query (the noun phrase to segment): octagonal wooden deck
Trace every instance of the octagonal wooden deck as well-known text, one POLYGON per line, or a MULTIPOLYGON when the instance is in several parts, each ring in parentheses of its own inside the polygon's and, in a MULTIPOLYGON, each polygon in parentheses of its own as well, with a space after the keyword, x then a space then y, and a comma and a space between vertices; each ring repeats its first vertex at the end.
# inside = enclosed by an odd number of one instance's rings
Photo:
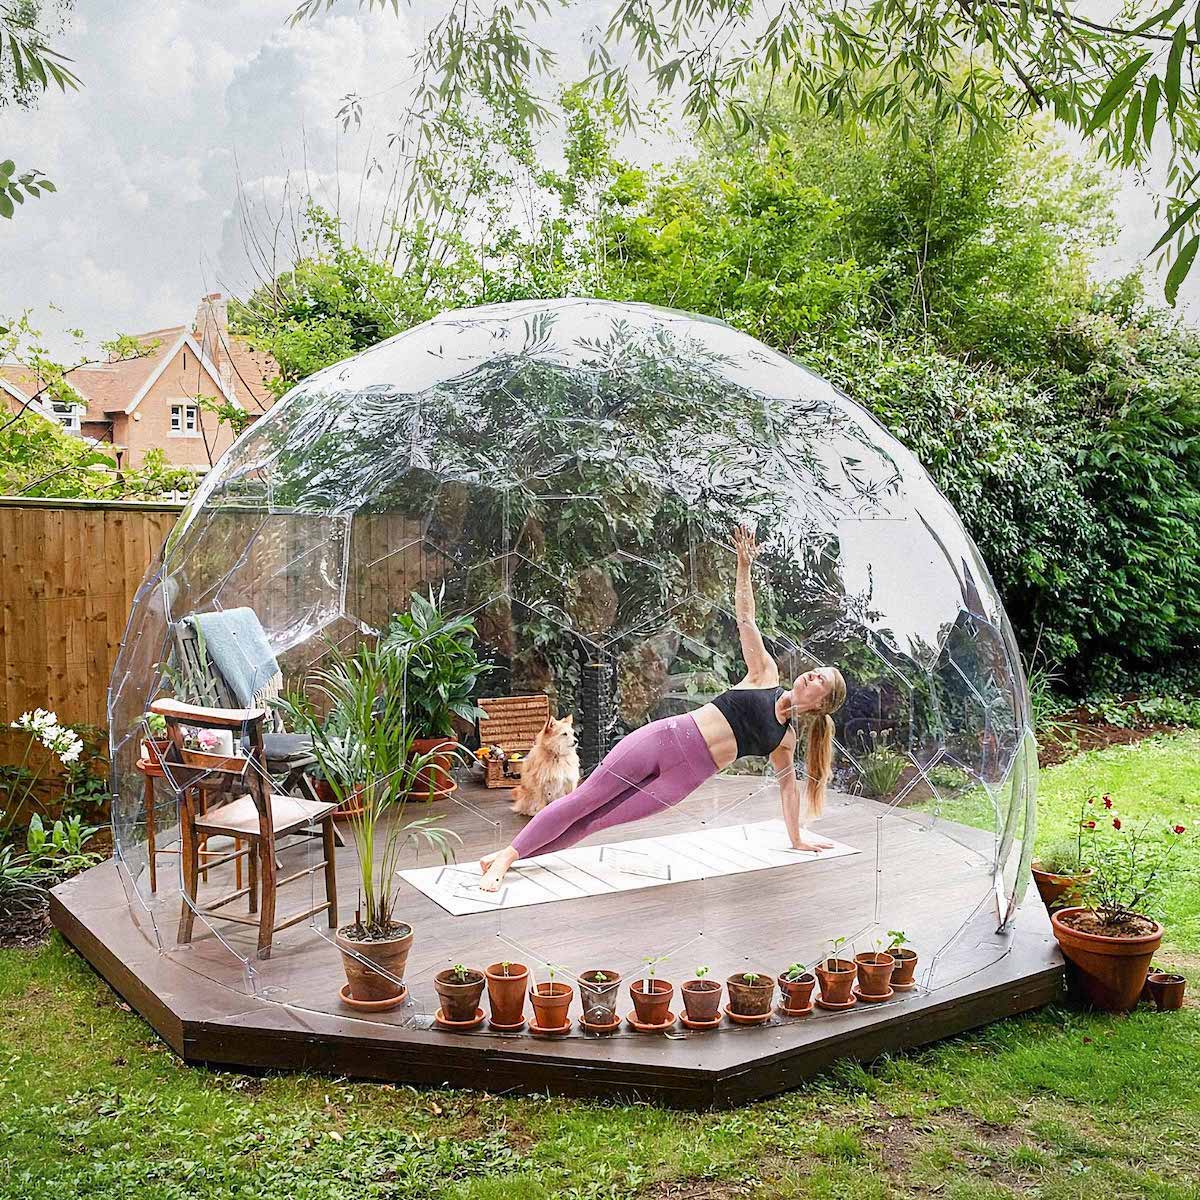
MULTIPOLYGON (((539 905, 509 912, 454 917, 414 889, 404 897, 403 914, 418 931, 407 975, 412 998, 405 1008, 365 1018, 336 999, 344 978, 337 952, 320 931, 302 924, 280 934, 270 961, 254 960, 250 930, 222 927, 228 946, 200 925, 190 947, 172 945, 179 897, 159 894, 154 915, 137 900, 132 905, 115 863, 110 861, 54 889, 51 915, 58 929, 186 1062, 235 1067, 315 1071, 420 1084, 469 1086, 497 1091, 548 1090, 574 1095, 636 1097, 688 1108, 726 1107, 785 1089, 842 1058, 867 1059, 927 1043, 1053 1001, 1063 993, 1063 967, 1043 909, 1034 892, 1007 933, 996 933, 994 907, 987 901, 985 861, 991 836, 966 826, 925 820, 857 798, 833 797, 821 831, 863 851, 851 857, 539 905), (608 1037, 445 1032, 432 1028, 434 972, 455 961, 483 965, 501 959, 555 961, 574 971, 606 966, 633 976, 648 949, 669 952, 659 974, 678 983, 704 962, 716 979, 750 967, 778 972, 794 960, 813 961, 827 939, 868 929, 860 949, 881 929, 904 928, 922 957, 918 989, 886 1003, 795 1019, 774 1018, 768 1026, 648 1035, 625 1029, 608 1037)), ((464 837, 463 858, 490 848, 520 824, 507 810, 507 792, 468 788, 465 806, 445 805, 446 819, 464 837)), ((777 799, 741 777, 717 781, 741 822, 776 816, 777 799)), ((683 830, 697 819, 686 805, 627 828, 629 838, 683 830)), ((338 856, 343 915, 355 897, 353 848, 338 856)))

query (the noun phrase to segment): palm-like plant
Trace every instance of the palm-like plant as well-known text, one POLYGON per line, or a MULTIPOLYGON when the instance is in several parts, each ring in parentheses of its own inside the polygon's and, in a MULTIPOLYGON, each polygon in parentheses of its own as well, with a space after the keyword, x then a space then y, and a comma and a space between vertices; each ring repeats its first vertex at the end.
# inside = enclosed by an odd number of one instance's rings
POLYGON ((373 940, 391 938, 400 924, 394 918, 400 857, 409 845, 435 850, 445 863, 453 860, 458 834, 438 827, 438 816, 405 821, 406 798, 417 774, 427 768, 435 755, 413 752, 413 727, 404 697, 405 659, 380 645, 364 644, 349 656, 333 650, 331 664, 310 671, 302 691, 293 692, 276 702, 297 729, 310 734, 316 763, 341 804, 356 798, 362 810, 349 819, 358 855, 361 880, 361 904, 354 924, 359 937, 373 940))

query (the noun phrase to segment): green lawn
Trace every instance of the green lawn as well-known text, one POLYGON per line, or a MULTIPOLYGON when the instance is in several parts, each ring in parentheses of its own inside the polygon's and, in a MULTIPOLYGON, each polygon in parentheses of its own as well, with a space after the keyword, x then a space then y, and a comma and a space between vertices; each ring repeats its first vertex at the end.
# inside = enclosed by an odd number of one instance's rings
MULTIPOLYGON (((221 1198, 431 1197, 488 1198, 742 1197, 1007 1197, 1200 1198, 1195 1142, 1200 1116, 1200 1009, 1111 1020, 1061 1008, 999 1024, 923 1052, 862 1067, 848 1066, 783 1097, 732 1113, 694 1116, 647 1108, 432 1092, 307 1076, 256 1077, 183 1068, 58 939, 42 950, 0 952, 0 1197, 221 1198)), ((1144 814, 1200 826, 1200 736, 1194 733, 1085 756, 1043 774, 1040 807, 1050 836, 1069 828, 1081 789, 1109 791, 1129 817, 1144 814)), ((1182 847, 1178 875, 1165 900, 1171 944, 1164 952, 1200 984, 1200 838, 1182 847)))

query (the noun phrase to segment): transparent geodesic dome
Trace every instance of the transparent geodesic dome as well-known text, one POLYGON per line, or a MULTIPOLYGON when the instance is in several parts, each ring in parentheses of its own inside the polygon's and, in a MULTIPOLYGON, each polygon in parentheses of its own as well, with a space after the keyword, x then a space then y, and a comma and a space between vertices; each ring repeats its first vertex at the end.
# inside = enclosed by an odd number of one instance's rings
MULTIPOLYGON (((991 578, 961 521, 913 456, 848 396, 800 365, 718 321, 641 305, 564 299, 449 312, 304 381, 236 441, 188 505, 136 598, 110 691, 114 842, 131 901, 162 951, 232 985, 316 1005, 289 973, 300 955, 335 955, 319 922, 289 931, 288 953, 257 962, 251 932, 202 920, 189 947, 175 940, 181 900, 176 867, 160 865, 156 890, 149 890, 145 776, 137 768, 149 702, 171 692, 179 671, 175 631, 192 614, 249 607, 257 614, 288 687, 301 687, 314 665, 380 633, 416 592, 437 597, 444 611, 471 616, 491 671, 480 683, 480 696, 547 695, 552 713, 574 715, 584 773, 631 729, 698 708, 743 675, 734 605, 733 525, 753 525, 763 550, 753 568, 759 627, 785 683, 813 665, 836 664, 849 687, 837 724, 831 807, 854 850, 875 864, 873 887, 833 917, 827 934, 872 936, 894 920, 889 904, 946 880, 920 867, 921 845, 952 844, 956 891, 936 926, 921 934, 926 987, 940 986, 939 957, 982 914, 1003 929, 1022 899, 1032 845, 1036 756, 1019 653, 991 578)), ((559 939, 537 908, 500 908, 459 924, 461 940, 409 965, 413 984, 450 962, 516 957, 560 963, 559 939)), ((671 814, 672 827, 721 834, 775 803, 778 781, 767 762, 744 759, 671 814)), ((677 942, 709 938, 712 958, 752 959, 753 890, 740 899, 742 926, 726 920, 727 892, 704 891, 705 871, 689 881, 689 925, 677 942)), ((479 844, 504 845, 513 823, 463 768, 463 789, 441 804, 441 817, 479 844)), ((177 796, 167 778, 155 790, 157 849, 174 844, 177 796)), ((660 950, 625 928, 619 953, 632 964, 660 950)), ((607 833, 609 840, 644 836, 634 825, 607 833)))

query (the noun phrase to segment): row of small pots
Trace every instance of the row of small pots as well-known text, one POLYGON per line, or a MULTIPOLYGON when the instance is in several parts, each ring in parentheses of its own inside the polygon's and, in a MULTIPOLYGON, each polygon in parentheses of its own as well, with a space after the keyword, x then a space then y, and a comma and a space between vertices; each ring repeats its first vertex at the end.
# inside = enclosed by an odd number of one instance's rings
MULTIPOLYGON (((729 976, 724 985, 729 1001, 723 1013, 736 1023, 761 1023, 770 1018, 778 985, 784 1015, 803 1016, 813 1010, 812 994, 819 982, 821 993, 815 1004, 834 1011, 853 1007, 858 1000, 879 1002, 913 986, 917 955, 906 949, 888 953, 859 954, 855 959, 826 959, 812 971, 791 971, 773 979, 769 974, 750 971, 729 976)), ((483 1022, 482 993, 487 988, 492 1029, 516 1031, 524 1027, 526 994, 533 1008, 535 1031, 561 1033, 570 1027, 569 1012, 575 988, 553 979, 529 987, 529 969, 521 963, 495 963, 484 971, 459 966, 438 972, 434 982, 440 1003, 436 1023, 445 1028, 472 1028, 483 1022)), ((622 1021, 618 1008, 622 975, 613 969, 588 970, 578 977, 583 1027, 596 1032, 614 1031, 622 1021)), ((627 986, 634 1010, 629 1019, 636 1027, 651 1031, 667 1027, 676 1020, 671 1008, 676 988, 668 981, 649 976, 637 978, 627 986)), ((681 985, 684 1024, 694 1028, 713 1028, 721 1022, 722 984, 700 976, 681 985)))

